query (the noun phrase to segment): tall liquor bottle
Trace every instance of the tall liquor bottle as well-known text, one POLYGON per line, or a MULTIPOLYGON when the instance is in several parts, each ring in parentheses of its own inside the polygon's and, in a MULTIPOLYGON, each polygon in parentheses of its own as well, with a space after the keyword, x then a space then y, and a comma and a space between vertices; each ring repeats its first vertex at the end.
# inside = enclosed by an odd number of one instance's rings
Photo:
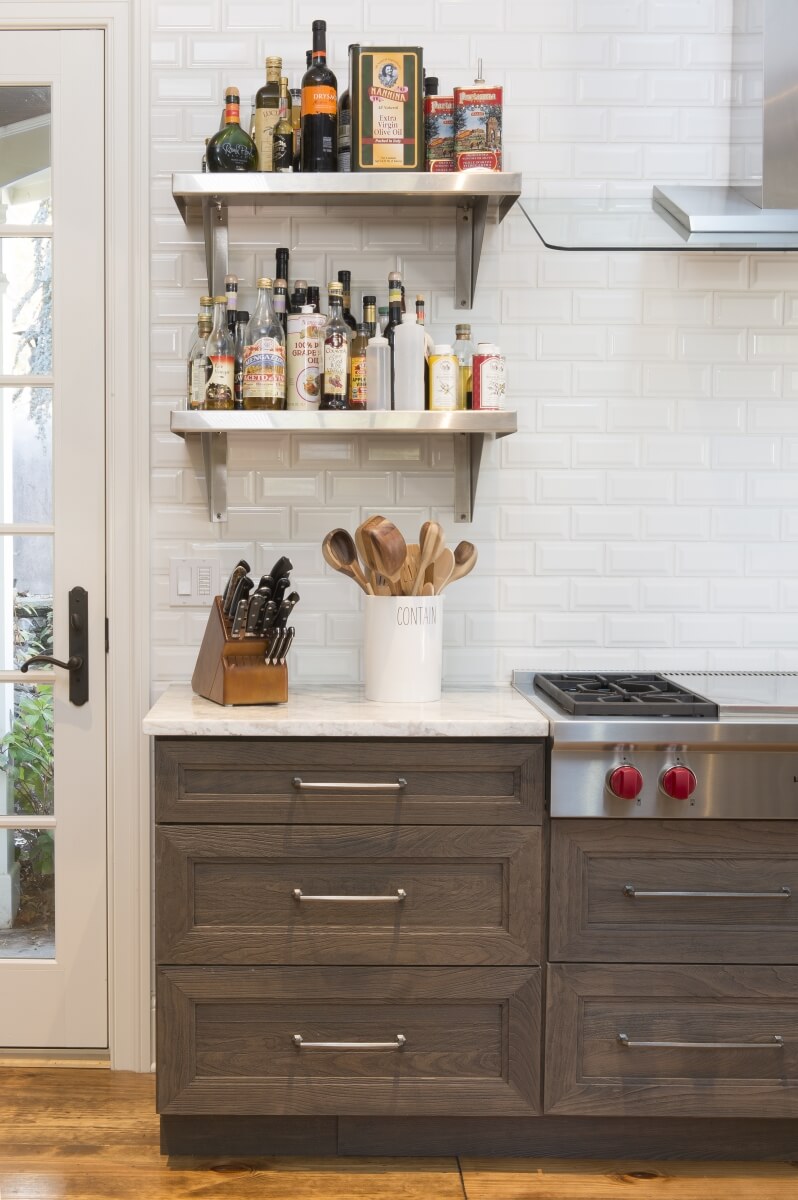
POLYGON ((275 253, 275 279, 284 279, 287 284, 289 277, 289 264, 290 252, 288 247, 277 247, 275 253))
POLYGON ((307 304, 311 306, 313 311, 317 313, 321 313, 320 306, 320 290, 318 286, 310 284, 307 288, 307 304))
POLYGON ((369 339, 368 328, 364 322, 357 326, 355 334, 351 341, 350 352, 350 373, 349 408, 359 411, 365 411, 367 406, 366 353, 369 339))
POLYGON ((225 93, 224 127, 209 139, 206 149, 207 168, 209 172, 243 172, 257 170, 257 151, 254 143, 247 133, 240 127, 240 98, 238 88, 228 87, 225 93))
POLYGON ((287 284, 285 278, 275 278, 273 289, 273 302, 274 310, 283 327, 284 333, 287 333, 287 284))
POLYGON ((387 338, 390 347, 391 367, 391 405, 393 409, 395 396, 394 381, 395 374, 394 365, 394 356, 395 350, 394 337, 396 328, 402 323, 402 288, 401 277, 398 272, 392 272, 389 276, 389 294, 388 321, 383 335, 387 338))
POLYGON ((347 270, 340 270, 338 273, 338 281, 342 284, 343 290, 343 318, 345 322, 354 333, 357 328, 357 322, 351 312, 351 272, 347 270))
POLYGON ((187 362, 187 407, 191 410, 201 409, 204 404, 208 362, 206 348, 206 341, 211 331, 213 319, 213 299, 204 295, 200 300, 200 309, 196 331, 190 347, 187 362))
POLYGON ((260 171, 273 171, 273 138, 274 130, 279 118, 280 98, 280 80, 282 68, 282 59, 278 56, 266 57, 266 83, 259 88, 255 98, 255 140, 258 152, 260 171))
MULTIPOLYGON (((350 87, 347 88, 340 97, 338 108, 337 146, 338 153, 337 170, 341 172, 349 172, 351 168, 351 102, 350 87)), ((348 48, 350 55, 353 48, 352 43, 348 48)))
POLYGON ((348 409, 350 355, 349 332, 342 314, 343 289, 340 283, 330 282, 328 294, 328 316, 322 332, 323 344, 322 369, 323 373, 321 410, 348 409))
POLYGON ((238 303, 238 277, 234 275, 230 274, 225 276, 225 290, 227 298, 227 315, 228 327, 233 337, 235 338, 236 318, 238 303))
POLYGON ((293 152, 294 156, 293 163, 294 172, 299 172, 301 167, 300 156, 301 105, 301 89, 297 88, 290 88, 289 92, 291 100, 291 119, 294 137, 294 141, 293 152))
POLYGON ((234 408, 234 343, 227 326, 227 299, 224 295, 213 297, 214 313, 213 325, 206 342, 205 352, 207 356, 206 381, 203 407, 212 410, 226 410, 234 408))
POLYGON ((243 403, 245 409, 282 409, 285 404, 285 336, 282 325, 274 310, 272 300, 272 279, 263 276, 257 280, 258 294, 256 307, 247 329, 247 345, 244 358, 243 403))
POLYGON ((303 77, 302 84, 301 129, 301 171, 320 172, 335 171, 337 167, 337 79, 326 63, 326 21, 316 20, 312 23, 313 39, 312 64, 303 77))
POLYGON ((282 76, 280 80, 280 96, 279 117, 273 132, 273 168, 275 172, 285 173, 293 172, 293 128, 290 117, 290 99, 288 93, 287 78, 282 76))

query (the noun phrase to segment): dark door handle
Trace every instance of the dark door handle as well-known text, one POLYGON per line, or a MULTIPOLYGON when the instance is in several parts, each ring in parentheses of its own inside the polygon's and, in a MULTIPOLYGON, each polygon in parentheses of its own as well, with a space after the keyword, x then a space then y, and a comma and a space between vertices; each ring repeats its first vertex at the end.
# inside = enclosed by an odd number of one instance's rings
POLYGON ((25 661, 20 667, 21 673, 26 673, 31 665, 37 663, 45 663, 50 664, 71 672, 81 670, 83 666, 83 658, 79 656, 71 656, 67 663, 48 655, 35 655, 25 661))
POLYGON ((73 587, 69 593, 69 657, 66 662, 46 654, 34 655, 19 666, 22 673, 27 673, 30 666, 37 663, 48 664, 68 671, 70 676, 69 685, 69 698, 71 703, 80 706, 86 703, 89 697, 88 684, 88 593, 81 587, 73 587))

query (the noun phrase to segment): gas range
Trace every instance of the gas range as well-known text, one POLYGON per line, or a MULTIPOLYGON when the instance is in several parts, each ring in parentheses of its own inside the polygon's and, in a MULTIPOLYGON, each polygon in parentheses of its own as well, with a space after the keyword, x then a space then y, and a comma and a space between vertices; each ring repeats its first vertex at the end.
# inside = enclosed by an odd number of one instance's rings
POLYGON ((695 819, 798 819, 798 672, 692 672, 660 674, 607 673, 547 674, 520 671, 513 674, 513 686, 549 719, 551 751, 551 816, 560 817, 695 819))

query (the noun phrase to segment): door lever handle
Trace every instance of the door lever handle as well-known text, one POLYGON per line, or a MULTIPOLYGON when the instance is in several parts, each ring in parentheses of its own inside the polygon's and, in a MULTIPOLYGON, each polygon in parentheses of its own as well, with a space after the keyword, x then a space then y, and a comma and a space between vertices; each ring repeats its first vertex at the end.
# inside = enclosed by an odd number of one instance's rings
POLYGON ((30 666, 36 663, 47 663, 68 671, 79 671, 83 666, 83 658, 79 656, 71 656, 68 661, 64 662, 49 655, 35 655, 25 661, 19 668, 22 673, 27 673, 30 666))

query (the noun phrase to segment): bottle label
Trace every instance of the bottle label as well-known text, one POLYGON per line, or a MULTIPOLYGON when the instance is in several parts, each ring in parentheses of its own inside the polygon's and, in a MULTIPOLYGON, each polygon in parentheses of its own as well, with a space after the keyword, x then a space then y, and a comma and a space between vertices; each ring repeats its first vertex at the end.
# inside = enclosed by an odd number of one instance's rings
POLYGON ((191 364, 189 400, 189 408, 194 409, 202 409, 205 399, 205 390, 208 377, 208 358, 195 358, 191 364))
POLYGON ((334 396, 346 399, 347 391, 348 359, 348 346, 346 337, 342 334, 334 334, 330 340, 324 342, 324 392, 326 396, 334 396))
POLYGON ((288 314, 287 367, 287 408, 295 410, 318 409, 320 402, 320 331, 323 326, 323 321, 319 314, 300 314, 288 314))
POLYGON ((473 360, 473 409, 502 409, 505 391, 505 365, 502 356, 475 354, 473 360))
POLYGON ((351 171, 351 110, 345 109, 338 114, 337 138, 338 156, 338 171, 351 171))
POLYGON ((273 307, 276 314, 281 314, 286 312, 286 295, 274 291, 273 298, 273 307))
POLYGON ((234 397, 234 357, 230 355, 210 355, 209 359, 211 368, 205 387, 205 407, 211 409, 232 409, 234 397))
POLYGON ((313 115, 330 115, 335 116, 337 112, 337 97, 335 88, 327 85, 316 84, 303 87, 301 109, 302 117, 313 115))
POLYGON ((246 347, 244 361, 243 392, 243 401, 278 401, 280 407, 285 395, 285 349, 278 339, 271 337, 262 337, 246 347))
POLYGON ((225 124, 240 124, 240 101, 234 102, 227 102, 225 108, 225 124))
POLYGON ((350 402, 353 406, 357 405, 362 407, 366 406, 367 398, 366 367, 366 360, 365 355, 352 356, 351 366, 350 402))
POLYGON ((274 129, 279 118, 279 108, 257 108, 255 114, 255 126, 254 139, 258 152, 258 166, 260 171, 270 171, 274 170, 273 153, 274 129))
POLYGON ((275 172, 293 172, 293 132, 286 133, 275 133, 273 139, 273 168, 275 172))
POLYGON ((459 368, 455 355, 431 355, 429 364, 430 409, 437 411, 454 411, 457 407, 457 392, 459 368))

